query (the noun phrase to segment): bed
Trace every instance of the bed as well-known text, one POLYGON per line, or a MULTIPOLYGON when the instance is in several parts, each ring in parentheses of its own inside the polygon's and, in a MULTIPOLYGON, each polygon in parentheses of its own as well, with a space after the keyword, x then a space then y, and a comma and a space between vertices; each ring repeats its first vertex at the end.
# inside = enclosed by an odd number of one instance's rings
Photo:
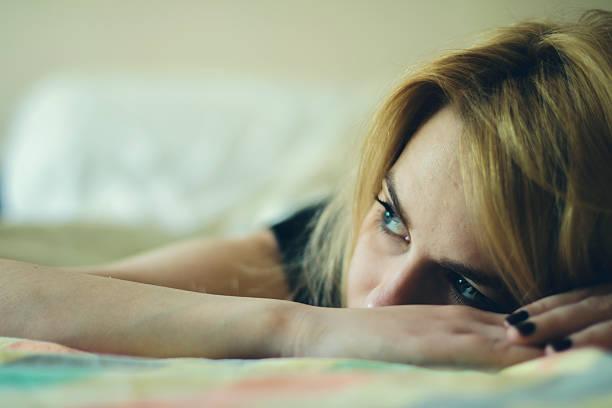
POLYGON ((612 354, 592 349, 578 350, 514 366, 496 373, 467 370, 435 369, 360 360, 318 359, 211 360, 191 358, 150 359, 87 353, 50 343, 10 338, 0 338, 0 402, 7 407, 258 407, 418 407, 608 407, 612 405, 612 354))
MULTIPOLYGON (((24 99, 2 153, 2 224, 0 228, 0 257, 50 265, 75 266, 109 261, 186 236, 239 234, 274 222, 304 204, 328 195, 333 181, 343 178, 341 162, 352 153, 356 138, 364 131, 375 100, 361 89, 338 89, 233 78, 188 80, 105 78, 57 78, 39 85, 24 99)), ((514 366, 498 372, 423 367, 358 360, 312 359, 217 360, 189 358, 152 359, 90 353, 47 342, 4 337, 0 339, 0 407, 201 407, 320 407, 603 407, 612 407, 612 353, 594 349, 576 350, 514 366)))

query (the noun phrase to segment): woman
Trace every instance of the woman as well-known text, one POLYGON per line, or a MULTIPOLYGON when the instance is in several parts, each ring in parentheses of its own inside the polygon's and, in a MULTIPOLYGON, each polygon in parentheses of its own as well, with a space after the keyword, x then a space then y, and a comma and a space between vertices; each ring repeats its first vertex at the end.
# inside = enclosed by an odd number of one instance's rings
POLYGON ((50 268, 5 260, 1 262, 1 335, 48 340, 91 351, 154 356, 200 356, 214 358, 252 358, 282 356, 326 356, 359 358, 423 364, 505 366, 573 346, 596 345, 612 349, 612 289, 604 284, 612 280, 612 194, 609 188, 612 170, 612 12, 590 11, 574 24, 525 23, 501 30, 487 43, 440 58, 412 74, 382 106, 367 137, 356 176, 333 200, 254 235, 225 241, 197 240, 182 242, 116 263, 99 267, 70 269, 50 268))

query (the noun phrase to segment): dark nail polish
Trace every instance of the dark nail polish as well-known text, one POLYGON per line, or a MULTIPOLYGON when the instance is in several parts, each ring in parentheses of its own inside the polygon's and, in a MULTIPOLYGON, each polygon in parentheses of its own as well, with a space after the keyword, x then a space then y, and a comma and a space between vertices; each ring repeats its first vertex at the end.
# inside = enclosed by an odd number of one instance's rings
POLYGON ((526 336, 530 335, 535 332, 536 326, 533 322, 527 321, 525 321, 515 326, 522 336, 526 336))
POLYGON ((515 325, 528 319, 529 315, 529 314, 526 310, 523 310, 513 313, 506 318, 506 322, 511 325, 515 325))
POLYGON ((563 338, 561 339, 556 340, 549 342, 549 343, 555 351, 560 352, 558 351, 563 351, 569 349, 573 344, 570 338, 563 338))

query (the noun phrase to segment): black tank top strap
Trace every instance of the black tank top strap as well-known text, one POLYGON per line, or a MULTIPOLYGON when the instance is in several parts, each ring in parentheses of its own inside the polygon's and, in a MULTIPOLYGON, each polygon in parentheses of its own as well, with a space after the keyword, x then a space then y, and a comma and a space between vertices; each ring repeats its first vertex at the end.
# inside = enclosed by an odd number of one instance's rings
POLYGON ((283 267, 286 274, 288 284, 294 301, 307 304, 313 304, 313 300, 308 291, 302 288, 296 292, 300 277, 303 273, 302 262, 305 248, 309 239, 319 214, 324 207, 325 203, 320 203, 305 208, 297 212, 285 219, 275 224, 270 227, 276 238, 283 261, 283 267))

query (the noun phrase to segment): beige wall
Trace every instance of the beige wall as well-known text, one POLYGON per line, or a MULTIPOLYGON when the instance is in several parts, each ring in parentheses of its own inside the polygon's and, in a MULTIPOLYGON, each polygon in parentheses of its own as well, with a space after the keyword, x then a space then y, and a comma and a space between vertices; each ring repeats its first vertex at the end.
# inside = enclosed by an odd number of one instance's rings
POLYGON ((223 71, 247 75, 262 75, 312 81, 373 81, 383 88, 411 62, 426 58, 439 49, 465 45, 473 35, 485 29, 510 23, 528 17, 550 16, 557 18, 573 18, 586 8, 612 9, 611 0, 428 0, 424 1, 358 0, 211 0, 193 1, 131 0, 1 0, 0 5, 0 48, 2 57, 0 81, 0 138, 5 133, 16 104, 25 91, 42 79, 59 74, 83 74, 128 72, 138 74, 204 75, 208 72, 223 71))

